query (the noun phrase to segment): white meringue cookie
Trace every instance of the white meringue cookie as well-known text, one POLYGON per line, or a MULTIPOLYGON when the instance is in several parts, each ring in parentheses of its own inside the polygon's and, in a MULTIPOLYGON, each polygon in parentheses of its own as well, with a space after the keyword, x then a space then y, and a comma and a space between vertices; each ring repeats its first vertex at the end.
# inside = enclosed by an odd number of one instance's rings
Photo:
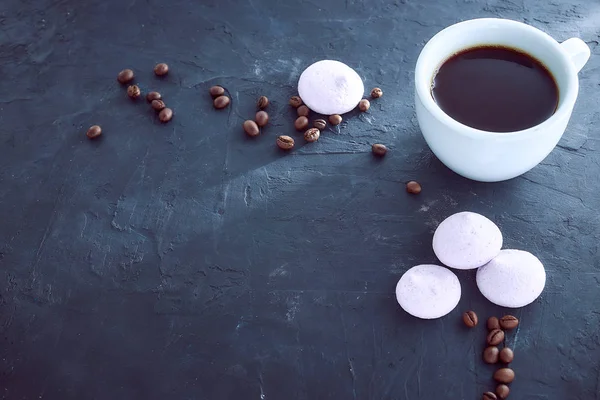
POLYGON ((396 289, 396 298, 401 307, 408 313, 416 317, 424 319, 433 319, 441 317, 449 313, 455 308, 459 301, 461 296, 461 287, 457 276, 447 268, 435 265, 424 264, 415 266, 404 273, 397 284, 396 289))
POLYGON ((331 60, 323 60, 315 63, 306 68, 300 77, 298 85, 298 91, 301 98, 308 108, 317 113, 326 115, 343 114, 352 110, 358 105, 364 93, 364 85, 359 75, 351 68, 342 62, 331 60))
POLYGON ((529 252, 518 250, 502 250, 496 257, 477 271, 476 279, 478 288, 487 299, 493 303, 504 307, 517 308, 528 305, 538 298, 544 289, 546 280, 546 272, 540 260, 529 252))
POLYGON ((503 241, 502 234, 497 226, 489 219, 479 214, 471 212, 460 212, 445 219, 436 230, 433 237, 433 250, 440 261, 445 265, 452 268, 464 270, 478 268, 492 260, 500 252, 503 241))

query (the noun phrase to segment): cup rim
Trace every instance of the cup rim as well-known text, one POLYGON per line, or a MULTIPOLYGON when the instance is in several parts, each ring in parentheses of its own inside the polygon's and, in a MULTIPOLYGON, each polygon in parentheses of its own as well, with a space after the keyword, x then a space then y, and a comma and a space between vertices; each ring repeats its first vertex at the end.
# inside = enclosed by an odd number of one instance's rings
MULTIPOLYGON (((550 127, 563 118, 567 117, 575 103, 578 92, 578 74, 573 63, 569 60, 567 55, 558 42, 546 33, 530 25, 514 20, 498 18, 481 18, 463 21, 452 25, 440 31, 429 40, 421 51, 418 58, 415 71, 415 82, 416 92, 425 108, 436 118, 445 125, 462 134, 475 138, 501 135, 505 138, 513 136, 530 134, 550 127), (434 100, 430 92, 432 76, 423 76, 425 72, 424 58, 434 42, 439 41, 442 37, 455 30, 466 28, 473 25, 489 26, 490 23, 503 24, 510 27, 524 30, 549 44, 553 48, 554 52, 564 59, 564 65, 567 70, 568 81, 565 87, 559 87, 563 97, 553 115, 539 124, 523 130, 507 132, 497 132, 481 130, 464 124, 454 119, 444 112, 434 100)), ((448 53, 444 59, 451 57, 454 53, 448 53)))

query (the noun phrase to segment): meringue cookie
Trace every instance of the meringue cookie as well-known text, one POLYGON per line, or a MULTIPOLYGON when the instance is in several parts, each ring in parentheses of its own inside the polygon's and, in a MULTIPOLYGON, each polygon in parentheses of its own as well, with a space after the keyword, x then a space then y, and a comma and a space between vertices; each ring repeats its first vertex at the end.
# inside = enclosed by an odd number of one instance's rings
POLYGON ((314 112, 326 115, 343 114, 352 110, 356 107, 362 98, 364 91, 364 85, 359 75, 351 68, 342 62, 331 60, 323 60, 315 63, 306 68, 300 77, 298 85, 298 91, 301 98, 306 105, 314 112))
POLYGON ((487 299, 493 303, 504 307, 517 308, 528 305, 538 298, 544 289, 546 280, 546 272, 540 260, 529 252, 518 250, 502 250, 496 257, 477 271, 476 279, 478 288, 487 299))
POLYGON ((447 268, 435 265, 427 264, 414 266, 404 273, 397 284, 396 289, 396 297, 399 304, 406 312, 418 318, 427 319, 432 319, 441 317, 449 313, 455 308, 459 301, 461 296, 461 287, 457 276, 447 268))
POLYGON ((471 212, 460 212, 445 219, 436 230, 433 237, 433 250, 440 261, 445 265, 452 268, 464 270, 478 268, 492 260, 500 252, 503 241, 502 234, 497 226, 489 219, 479 214, 471 212))

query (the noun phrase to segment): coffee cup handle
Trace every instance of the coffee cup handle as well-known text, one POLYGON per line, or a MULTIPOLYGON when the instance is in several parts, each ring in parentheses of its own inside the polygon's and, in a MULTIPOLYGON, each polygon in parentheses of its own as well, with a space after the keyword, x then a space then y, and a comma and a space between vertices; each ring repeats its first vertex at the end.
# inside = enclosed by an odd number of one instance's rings
POLYGON ((578 72, 580 71, 590 58, 591 52, 589 48, 585 42, 579 38, 571 38, 559 44, 567 54, 573 64, 578 72))

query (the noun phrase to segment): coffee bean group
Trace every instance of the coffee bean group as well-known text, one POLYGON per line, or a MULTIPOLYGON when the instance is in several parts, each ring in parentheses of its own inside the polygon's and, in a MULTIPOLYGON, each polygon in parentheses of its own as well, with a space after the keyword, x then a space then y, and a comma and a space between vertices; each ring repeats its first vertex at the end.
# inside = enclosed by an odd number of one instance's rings
MULTIPOLYGON (((270 118, 268 114, 265 110, 269 104, 269 99, 265 96, 260 96, 256 104, 256 105, 259 110, 255 115, 254 120, 246 120, 243 124, 243 129, 249 137, 254 137, 259 136, 261 132, 260 128, 265 127, 268 123, 270 118)), ((212 87, 211 92, 212 94, 212 87)))
MULTIPOLYGON (((294 123, 294 127, 298 131, 304 132, 304 137, 307 142, 314 142, 318 140, 322 132, 327 126, 327 121, 323 119, 317 119, 313 121, 313 127, 307 130, 310 123, 309 119, 310 113, 310 109, 304 104, 302 99, 298 96, 292 96, 289 101, 289 105, 297 109, 297 118, 294 123)), ((386 146, 382 144, 373 144, 372 149, 373 155, 380 157, 384 156, 387 152, 386 146)), ((329 124, 333 126, 337 126, 341 124, 344 118, 341 115, 335 114, 328 117, 329 124)), ((370 102, 366 99, 362 99, 357 106, 360 111, 365 112, 370 109, 370 102)), ((383 93, 380 88, 375 88, 370 92, 373 99, 381 97, 383 93)), ((285 149, 289 149, 287 145, 285 149)))
POLYGON ((213 105, 215 109, 222 109, 226 108, 230 104, 231 100, 225 93, 225 89, 218 85, 210 87, 209 92, 213 100, 213 105))
MULTIPOLYGON (((514 352, 510 348, 505 346, 500 350, 497 346, 505 342, 505 332, 516 328, 520 321, 515 317, 511 315, 506 315, 499 319, 493 316, 489 318, 486 323, 488 334, 486 338, 487 346, 483 352, 483 361, 488 364, 493 365, 499 362, 507 365, 497 370, 493 375, 494 380, 499 382, 494 392, 488 391, 483 394, 483 400, 489 400, 506 399, 510 393, 510 389, 508 385, 515 379, 515 372, 507 366, 514 360, 514 352)), ((474 311, 466 311, 462 316, 464 324, 471 329, 478 325, 478 317, 474 311)))
MULTIPOLYGON (((151 91, 146 95, 146 99, 151 106, 158 114, 159 120, 164 123, 169 122, 173 117, 173 110, 167 107, 160 93, 155 91, 151 91)), ((129 69, 124 69, 118 74, 117 79, 122 85, 133 83, 135 76, 133 70, 129 69)), ((127 95, 133 100, 137 100, 142 94, 140 87, 136 84, 132 84, 127 87, 127 95)), ((154 72, 157 76, 162 77, 168 74, 169 68, 166 63, 159 63, 154 68, 154 72)))
MULTIPOLYGON (((126 91, 129 98, 136 101, 142 95, 142 91, 138 84, 134 84, 135 74, 132 69, 124 69, 117 74, 117 81, 122 85, 128 85, 126 91)), ((161 95, 155 91, 147 93, 146 99, 151 105, 151 107, 159 113, 159 120, 165 123, 171 120, 173 116, 173 111, 166 107, 161 95)), ((102 132, 100 125, 93 125, 87 130, 86 135, 89 139, 94 139, 100 136, 102 132)), ((154 68, 154 72, 157 76, 162 77, 168 74, 169 68, 166 63, 159 63, 154 68)))
MULTIPOLYGON (((333 126, 337 126, 341 124, 344 119, 341 115, 336 114, 328 116, 328 121, 320 118, 313 121, 313 127, 309 129, 310 123, 310 110, 299 96, 295 95, 289 99, 289 105, 296 109, 297 117, 294 123, 294 128, 300 132, 304 132, 304 139, 310 143, 319 140, 328 123, 333 126)), ((377 157, 382 157, 386 155, 388 151, 386 146, 379 143, 372 144, 372 154, 377 157)), ((422 189, 420 184, 415 181, 409 181, 406 185, 406 191, 411 194, 419 194, 422 189)), ((251 120, 244 123, 244 129, 249 136, 258 136, 258 131, 251 120)), ((357 106, 360 111, 365 112, 370 109, 371 104, 368 99, 362 99, 357 106)), ((293 140, 283 142, 278 139, 277 144, 281 149, 288 150, 292 149, 294 145, 293 140)), ((383 91, 379 88, 374 88, 371 92, 371 99, 377 99, 383 96, 383 91)), ((268 101, 264 96, 259 99, 257 104, 259 108, 267 107, 268 101)), ((288 135, 284 137, 291 139, 288 135)))
MULTIPOLYGON (((310 143, 318 141, 322 131, 326 128, 327 124, 325 120, 321 119, 317 119, 313 121, 313 128, 308 128, 310 123, 309 119, 310 113, 310 109, 305 105, 303 103, 302 99, 298 96, 292 96, 289 101, 290 106, 296 108, 297 116, 298 116, 294 123, 294 126, 297 131, 304 132, 304 138, 306 142, 310 143)), ((278 139, 277 143, 279 147, 285 150, 291 149, 280 147, 280 142, 278 139)))

